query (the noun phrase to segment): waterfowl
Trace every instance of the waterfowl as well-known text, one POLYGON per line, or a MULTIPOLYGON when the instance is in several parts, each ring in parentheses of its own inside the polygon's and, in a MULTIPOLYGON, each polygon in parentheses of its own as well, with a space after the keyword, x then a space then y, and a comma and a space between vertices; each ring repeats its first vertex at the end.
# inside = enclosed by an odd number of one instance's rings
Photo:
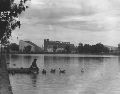
POLYGON ((44 68, 42 71, 42 74, 46 74, 46 70, 44 68))
POLYGON ((16 64, 13 64, 13 66, 16 66, 16 64))
POLYGON ((82 74, 84 71, 83 67, 81 70, 82 74))
POLYGON ((59 67, 59 73, 65 73, 65 70, 61 70, 59 67))
POLYGON ((50 73, 51 71, 51 73, 55 73, 56 70, 55 69, 51 69, 50 73))
POLYGON ((9 62, 6 64, 11 64, 9 62))

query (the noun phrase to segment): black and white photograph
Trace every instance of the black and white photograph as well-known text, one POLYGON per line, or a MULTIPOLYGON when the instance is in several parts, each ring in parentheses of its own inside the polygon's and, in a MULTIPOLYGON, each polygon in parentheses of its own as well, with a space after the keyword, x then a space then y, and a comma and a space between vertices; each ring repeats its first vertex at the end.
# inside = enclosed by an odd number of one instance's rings
POLYGON ((120 94, 120 0, 0 0, 0 94, 120 94))

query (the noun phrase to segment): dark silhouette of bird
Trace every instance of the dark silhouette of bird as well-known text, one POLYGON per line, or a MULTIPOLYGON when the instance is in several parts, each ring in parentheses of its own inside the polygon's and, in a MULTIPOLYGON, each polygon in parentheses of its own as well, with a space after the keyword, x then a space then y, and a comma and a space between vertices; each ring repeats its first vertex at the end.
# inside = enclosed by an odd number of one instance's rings
POLYGON ((6 64, 11 64, 9 62, 6 64))
POLYGON ((59 73, 65 73, 67 71, 65 70, 61 70, 59 67, 59 73))
POLYGON ((83 67, 81 70, 82 74, 84 71, 83 67))
POLYGON ((51 69, 50 73, 51 71, 51 73, 55 73, 56 69, 51 69))
POLYGON ((42 71, 42 74, 46 74, 46 70, 44 68, 42 71))
POLYGON ((13 66, 16 66, 16 64, 13 64, 13 66))

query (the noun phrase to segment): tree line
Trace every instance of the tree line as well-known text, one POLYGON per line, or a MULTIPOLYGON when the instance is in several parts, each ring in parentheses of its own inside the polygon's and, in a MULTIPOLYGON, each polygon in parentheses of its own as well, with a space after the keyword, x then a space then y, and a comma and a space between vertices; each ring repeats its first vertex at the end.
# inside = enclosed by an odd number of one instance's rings
POLYGON ((109 53, 109 48, 105 47, 102 43, 98 43, 94 45, 87 44, 79 43, 79 46, 77 48, 77 52, 80 53, 109 53))
MULTIPOLYGON (((15 43, 12 43, 6 47, 5 48, 8 53, 10 53, 10 51, 17 52, 19 52, 19 45, 15 43)), ((31 53, 31 48, 33 48, 29 45, 24 48, 24 53, 31 53)))
MULTIPOLYGON (((94 45, 80 43, 79 44, 77 47, 74 48, 76 49, 75 52, 76 53, 82 54, 83 53, 87 53, 85 54, 89 53, 98 54, 105 53, 109 53, 109 48, 108 48, 103 45, 104 44, 98 43, 94 45)), ((9 51, 9 50, 19 52, 19 45, 15 43, 11 43, 9 46, 8 45, 6 49, 9 51)), ((60 53, 71 53, 72 48, 71 50, 70 46, 66 46, 64 49, 64 51, 60 53)), ((24 53, 31 53, 31 46, 26 46, 24 49, 24 53)), ((53 53, 58 53, 56 51, 57 47, 53 47, 53 53)))

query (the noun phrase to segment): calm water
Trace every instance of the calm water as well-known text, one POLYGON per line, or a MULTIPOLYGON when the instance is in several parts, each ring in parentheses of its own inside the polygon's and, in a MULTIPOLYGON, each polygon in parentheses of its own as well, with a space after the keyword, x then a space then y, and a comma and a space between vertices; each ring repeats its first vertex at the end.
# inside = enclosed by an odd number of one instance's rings
POLYGON ((120 57, 116 56, 109 56, 91 55, 10 55, 8 58, 8 62, 10 62, 11 63, 7 66, 10 67, 29 67, 34 58, 37 58, 37 65, 38 65, 40 69, 40 73, 38 75, 28 74, 20 74, 10 75, 10 80, 14 94, 120 94, 120 57), (67 70, 65 74, 59 74, 59 68, 67 70), (53 68, 57 69, 55 74, 50 73, 50 69, 53 68), (42 74, 41 71, 43 68, 47 70, 47 74, 45 75, 42 74), (84 68, 84 73, 81 73, 81 69, 84 68), (16 66, 14 65, 15 63, 16 65, 16 66))

